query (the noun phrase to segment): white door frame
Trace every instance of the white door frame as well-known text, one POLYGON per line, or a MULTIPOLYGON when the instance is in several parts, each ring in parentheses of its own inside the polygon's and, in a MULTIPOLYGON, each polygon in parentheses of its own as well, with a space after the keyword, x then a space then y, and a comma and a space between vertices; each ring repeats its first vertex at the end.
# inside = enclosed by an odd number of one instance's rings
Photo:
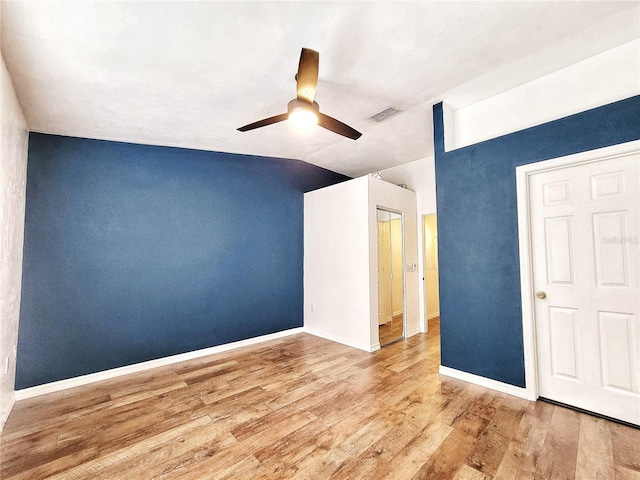
POLYGON ((536 400, 538 396, 538 384, 535 323, 534 294, 531 243, 529 190, 529 176, 546 171, 599 161, 606 159, 640 153, 640 140, 638 140, 562 157, 516 167, 517 207, 519 248, 521 288, 523 339, 525 375, 525 395, 528 400, 536 400))

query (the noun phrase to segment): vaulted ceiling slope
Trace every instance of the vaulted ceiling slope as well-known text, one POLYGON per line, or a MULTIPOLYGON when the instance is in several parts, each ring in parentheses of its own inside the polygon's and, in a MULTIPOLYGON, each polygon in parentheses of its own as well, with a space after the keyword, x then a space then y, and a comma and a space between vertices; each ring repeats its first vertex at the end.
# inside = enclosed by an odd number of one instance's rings
POLYGON ((444 99, 458 109, 638 38, 638 1, 550 2, 504 1, 472 2, 104 2, 29 2, 1 2, 2 52, 29 125, 32 131, 56 134, 297 159, 353 176, 432 155, 431 105, 444 99), (364 134, 355 142, 320 128, 304 135, 294 133, 286 122, 245 133, 235 130, 243 124, 286 111, 287 102, 296 96, 294 75, 302 46, 320 51, 320 70, 316 99, 322 112, 344 121, 364 134), (367 118, 391 105, 403 111, 380 123, 367 118))

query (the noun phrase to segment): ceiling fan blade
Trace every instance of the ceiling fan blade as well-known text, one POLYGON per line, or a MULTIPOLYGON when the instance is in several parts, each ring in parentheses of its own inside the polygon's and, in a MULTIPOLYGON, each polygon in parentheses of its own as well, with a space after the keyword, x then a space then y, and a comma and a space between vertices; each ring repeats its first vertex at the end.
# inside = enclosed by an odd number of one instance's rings
POLYGON ((266 126, 272 124, 287 120, 288 116, 288 113, 275 116, 264 119, 258 121, 241 127, 236 130, 244 132, 266 126))
POLYGON ((362 135, 361 133, 349 126, 325 114, 319 113, 318 116, 318 125, 333 132, 344 136, 351 139, 356 140, 362 135))
POLYGON ((313 103, 315 96, 318 79, 319 59, 319 52, 306 48, 302 48, 297 75, 296 74, 297 86, 297 98, 308 102, 313 103))

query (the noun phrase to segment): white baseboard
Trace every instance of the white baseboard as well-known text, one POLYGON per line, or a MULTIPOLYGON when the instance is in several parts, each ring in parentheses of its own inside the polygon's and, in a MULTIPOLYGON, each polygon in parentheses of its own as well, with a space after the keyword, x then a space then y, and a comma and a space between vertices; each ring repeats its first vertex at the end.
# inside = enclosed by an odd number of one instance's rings
POLYGON ((7 402, 6 409, 1 412, 0 419, 0 431, 1 433, 15 403, 15 392, 11 392, 7 394, 9 397, 9 401, 7 402))
POLYGON ((427 316, 427 320, 429 320, 440 316, 440 315, 439 311, 435 313, 431 313, 433 314, 427 316))
POLYGON ((507 394, 515 396, 520 398, 529 399, 525 388, 519 387, 494 380, 441 365, 439 368, 439 374, 478 385, 507 394))
POLYGON ((407 332, 406 331, 405 338, 409 338, 413 336, 424 332, 420 331, 422 330, 418 328, 407 332))
POLYGON ((328 333, 319 331, 308 327, 303 327, 303 331, 306 333, 338 343, 369 352, 372 352, 380 349, 380 344, 378 343, 371 345, 352 341, 352 340, 342 337, 328 333))
POLYGON ((276 339, 304 332, 303 326, 291 329, 235 342, 212 347, 135 364, 58 381, 15 391, 15 400, 20 400, 63 390, 125 375, 198 358, 276 339))

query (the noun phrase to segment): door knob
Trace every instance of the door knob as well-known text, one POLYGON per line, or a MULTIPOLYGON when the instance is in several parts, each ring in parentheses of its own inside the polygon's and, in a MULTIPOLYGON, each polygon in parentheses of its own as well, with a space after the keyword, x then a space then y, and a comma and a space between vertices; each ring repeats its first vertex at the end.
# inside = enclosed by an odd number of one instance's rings
POLYGON ((544 291, 539 291, 536 293, 536 297, 540 299, 545 299, 547 295, 546 294, 544 291))

